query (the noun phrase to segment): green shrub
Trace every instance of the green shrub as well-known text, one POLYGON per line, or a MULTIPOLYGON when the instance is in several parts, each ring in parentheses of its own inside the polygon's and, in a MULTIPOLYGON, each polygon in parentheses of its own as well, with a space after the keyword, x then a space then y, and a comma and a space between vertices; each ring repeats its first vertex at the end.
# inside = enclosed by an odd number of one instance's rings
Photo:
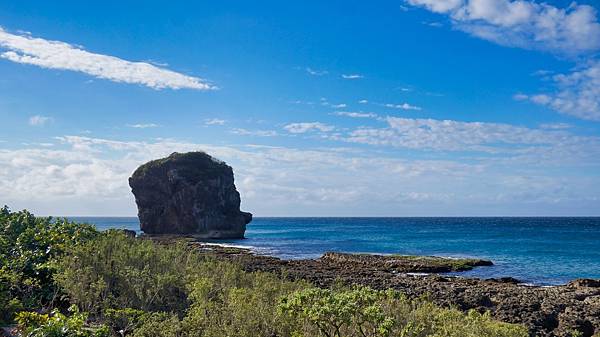
POLYGON ((308 286, 305 282, 282 281, 273 274, 265 273, 245 273, 238 266, 228 263, 216 261, 208 261, 201 266, 202 276, 197 278, 191 286, 190 299, 192 303, 183 322, 184 330, 191 336, 237 336, 241 337, 262 336, 287 336, 291 330, 292 321, 277 314, 277 303, 281 297, 294 291, 308 286))
POLYGON ((93 226, 75 223, 64 219, 38 218, 26 211, 12 212, 6 206, 0 209, 0 321, 11 321, 14 310, 19 309, 29 310, 53 307, 60 291, 53 282, 54 270, 50 260, 62 256, 69 247, 85 242, 95 237, 98 233, 93 226))
POLYGON ((279 306, 281 312, 289 315, 302 322, 303 332, 312 335, 321 334, 328 337, 355 336, 371 337, 380 336, 389 336, 394 323, 393 319, 384 312, 381 302, 393 293, 373 290, 366 287, 357 287, 351 290, 343 291, 335 291, 327 289, 312 288, 297 292, 283 298, 279 306))
POLYGON ((125 336, 129 334, 140 327, 144 320, 147 312, 130 308, 126 308, 124 309, 107 309, 104 313, 104 323, 110 328, 113 335, 120 336, 125 336))
POLYGON ((307 289, 296 292, 282 299, 278 310, 298 320, 299 329, 294 332, 297 336, 362 337, 373 336, 432 337, 527 337, 528 333, 526 327, 493 321, 488 313, 480 314, 472 310, 467 315, 457 310, 440 308, 423 299, 409 300, 403 294, 393 290, 379 291, 364 287, 356 287, 348 290, 307 289))
MULTIPOLYGON (((135 337, 182 337, 187 335, 183 334, 181 323, 177 315, 160 312, 158 313, 150 313, 145 316, 144 319, 139 328, 135 330, 132 336, 135 337)), ((202 335, 196 335, 199 337, 202 335)))
POLYGON ((17 329, 20 336, 33 337, 109 337, 108 328, 104 326, 97 326, 93 328, 86 326, 87 315, 79 312, 74 305, 69 309, 71 316, 62 315, 58 310, 53 310, 50 315, 31 312, 22 312, 18 314, 15 319, 18 325, 17 329))
POLYGON ((20 300, 14 297, 16 295, 11 292, 11 288, 12 282, 8 278, 9 275, 0 275, 0 324, 5 323, 10 323, 13 318, 15 313, 24 310, 24 308, 20 300))
POLYGON ((199 256, 182 244, 166 246, 155 244, 148 240, 142 240, 128 237, 121 233, 113 231, 104 233, 91 242, 72 247, 67 255, 56 261, 57 272, 54 278, 70 299, 84 310, 99 317, 108 308, 130 308, 147 311, 161 311, 182 313, 188 307, 186 285, 194 267, 199 265, 199 256))

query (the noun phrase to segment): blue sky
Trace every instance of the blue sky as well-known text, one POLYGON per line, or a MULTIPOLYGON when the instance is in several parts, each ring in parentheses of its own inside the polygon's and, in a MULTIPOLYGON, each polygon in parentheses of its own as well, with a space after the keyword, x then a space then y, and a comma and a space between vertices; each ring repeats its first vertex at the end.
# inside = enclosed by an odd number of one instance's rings
POLYGON ((600 215, 600 26, 595 2, 480 0, 408 0, 371 3, 360 1, 263 1, 259 2, 225 1, 190 4, 143 2, 4 2, 0 8, 0 203, 45 214, 76 215, 133 215, 137 212, 126 179, 140 163, 178 151, 204 150, 233 165, 244 209, 262 216, 600 215))

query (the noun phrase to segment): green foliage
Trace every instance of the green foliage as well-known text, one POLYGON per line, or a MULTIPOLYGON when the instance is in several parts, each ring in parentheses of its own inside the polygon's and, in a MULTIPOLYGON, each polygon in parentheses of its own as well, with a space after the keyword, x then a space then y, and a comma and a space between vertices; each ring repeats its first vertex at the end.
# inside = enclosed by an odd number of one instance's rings
POLYGON ((208 261, 200 268, 201 274, 190 287, 190 297, 192 304, 183 322, 184 331, 191 336, 237 336, 241 337, 288 335, 294 322, 277 314, 277 304, 280 297, 308 286, 305 282, 282 281, 273 274, 265 273, 245 273, 238 266, 228 263, 213 261, 208 261))
POLYGON ((167 157, 150 161, 141 166, 134 172, 133 177, 143 176, 149 174, 156 174, 160 170, 170 163, 177 166, 178 175, 190 181, 195 181, 217 177, 228 171, 231 172, 231 168, 223 162, 203 152, 198 152, 178 153, 176 152, 167 157))
POLYGON ((167 246, 159 245, 147 240, 141 240, 128 237, 121 233, 114 231, 104 233, 93 241, 72 247, 67 255, 56 261, 57 272, 55 276, 56 281, 73 302, 92 314, 99 316, 108 308, 130 308, 147 311, 169 311, 182 312, 188 307, 186 285, 193 268, 199 264, 199 256, 182 244, 167 246))
POLYGON ((298 320, 300 329, 293 333, 297 336, 356 337, 381 336, 424 337, 528 337, 528 331, 521 326, 497 322, 490 318, 489 313, 480 314, 472 310, 466 315, 460 311, 440 308, 423 299, 409 300, 402 294, 394 290, 379 291, 364 287, 357 287, 347 290, 332 290, 311 288, 296 292, 282 299, 279 307, 279 311, 298 320))
POLYGON ((133 333, 132 337, 179 337, 188 336, 182 333, 181 321, 179 319, 176 315, 163 312, 155 312, 147 315, 139 328, 133 333))
POLYGON ((132 337, 182 337, 187 335, 182 332, 182 327, 181 322, 176 314, 170 314, 162 312, 150 313, 144 317, 144 319, 140 327, 133 333, 132 337))
POLYGON ((37 218, 25 211, 12 214, 5 206, 0 212, 0 319, 11 320, 13 312, 36 309, 43 314, 59 295, 90 314, 93 320, 107 324, 94 328, 87 320, 87 313, 80 313, 75 306, 67 316, 55 309, 49 315, 24 311, 16 317, 22 337, 103 337, 108 335, 142 337, 253 337, 258 336, 325 337, 526 337, 525 327, 493 321, 489 315, 472 311, 466 314, 456 310, 440 308, 425 299, 410 299, 394 290, 378 291, 367 287, 320 289, 299 281, 287 281, 269 273, 247 273, 235 264, 200 255, 185 244, 158 244, 150 240, 131 238, 117 231, 97 232, 90 226, 46 218, 37 218))
POLYGON ((312 335, 317 332, 327 337, 356 336, 368 337, 383 336, 389 336, 395 320, 384 312, 381 302, 394 294, 390 292, 378 291, 365 287, 357 287, 351 290, 341 291, 335 291, 327 289, 312 288, 297 292, 283 298, 279 306, 280 311, 302 321, 305 331, 312 335))
POLYGON ((11 321, 15 311, 24 309, 28 310, 51 307, 57 296, 58 290, 53 281, 53 267, 50 261, 54 258, 62 256, 67 248, 89 240, 95 237, 98 233, 93 226, 70 222, 65 219, 37 218, 32 214, 26 211, 12 212, 6 206, 0 209, 0 321, 11 321))
POLYGON ((105 310, 104 317, 105 324, 111 329, 113 335, 124 336, 129 334, 140 327, 147 315, 145 311, 129 308, 123 309, 109 309, 105 310))
POLYGON ((104 326, 99 326, 92 328, 85 325, 87 320, 87 315, 79 312, 76 306, 72 306, 69 310, 70 316, 61 314, 58 310, 53 310, 50 315, 31 312, 21 312, 16 316, 16 320, 18 327, 19 335, 29 337, 109 337, 108 329, 104 326))

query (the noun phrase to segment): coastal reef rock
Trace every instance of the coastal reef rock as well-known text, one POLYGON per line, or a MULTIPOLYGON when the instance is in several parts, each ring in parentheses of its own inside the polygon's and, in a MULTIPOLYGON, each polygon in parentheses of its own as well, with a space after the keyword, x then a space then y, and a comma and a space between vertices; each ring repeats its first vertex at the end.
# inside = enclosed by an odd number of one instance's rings
POLYGON ((202 238, 226 239, 243 238, 247 224, 252 220, 252 213, 240 212, 240 195, 234 184, 233 171, 231 167, 203 152, 190 152, 188 153, 174 153, 165 158, 151 161, 139 167, 129 179, 129 184, 135 197, 141 229, 145 234, 184 234, 202 238))

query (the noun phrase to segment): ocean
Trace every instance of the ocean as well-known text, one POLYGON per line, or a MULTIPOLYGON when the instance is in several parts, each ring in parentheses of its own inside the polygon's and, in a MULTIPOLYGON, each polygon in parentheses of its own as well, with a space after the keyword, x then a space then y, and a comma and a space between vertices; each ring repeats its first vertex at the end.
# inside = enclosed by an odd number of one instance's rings
MULTIPOLYGON (((552 285, 563 284, 575 278, 600 278, 600 217, 504 217, 380 218, 265 218, 257 217, 247 226, 246 239, 217 241, 226 244, 247 247, 261 253, 288 259, 317 258, 327 251, 359 253, 425 255, 448 257, 473 257, 493 260, 495 265, 491 267, 481 267, 459 274, 463 276, 486 278, 511 276, 527 283, 538 285, 552 285)), ((69 219, 94 224, 99 229, 119 228, 140 231, 137 217, 73 217, 69 219)))

